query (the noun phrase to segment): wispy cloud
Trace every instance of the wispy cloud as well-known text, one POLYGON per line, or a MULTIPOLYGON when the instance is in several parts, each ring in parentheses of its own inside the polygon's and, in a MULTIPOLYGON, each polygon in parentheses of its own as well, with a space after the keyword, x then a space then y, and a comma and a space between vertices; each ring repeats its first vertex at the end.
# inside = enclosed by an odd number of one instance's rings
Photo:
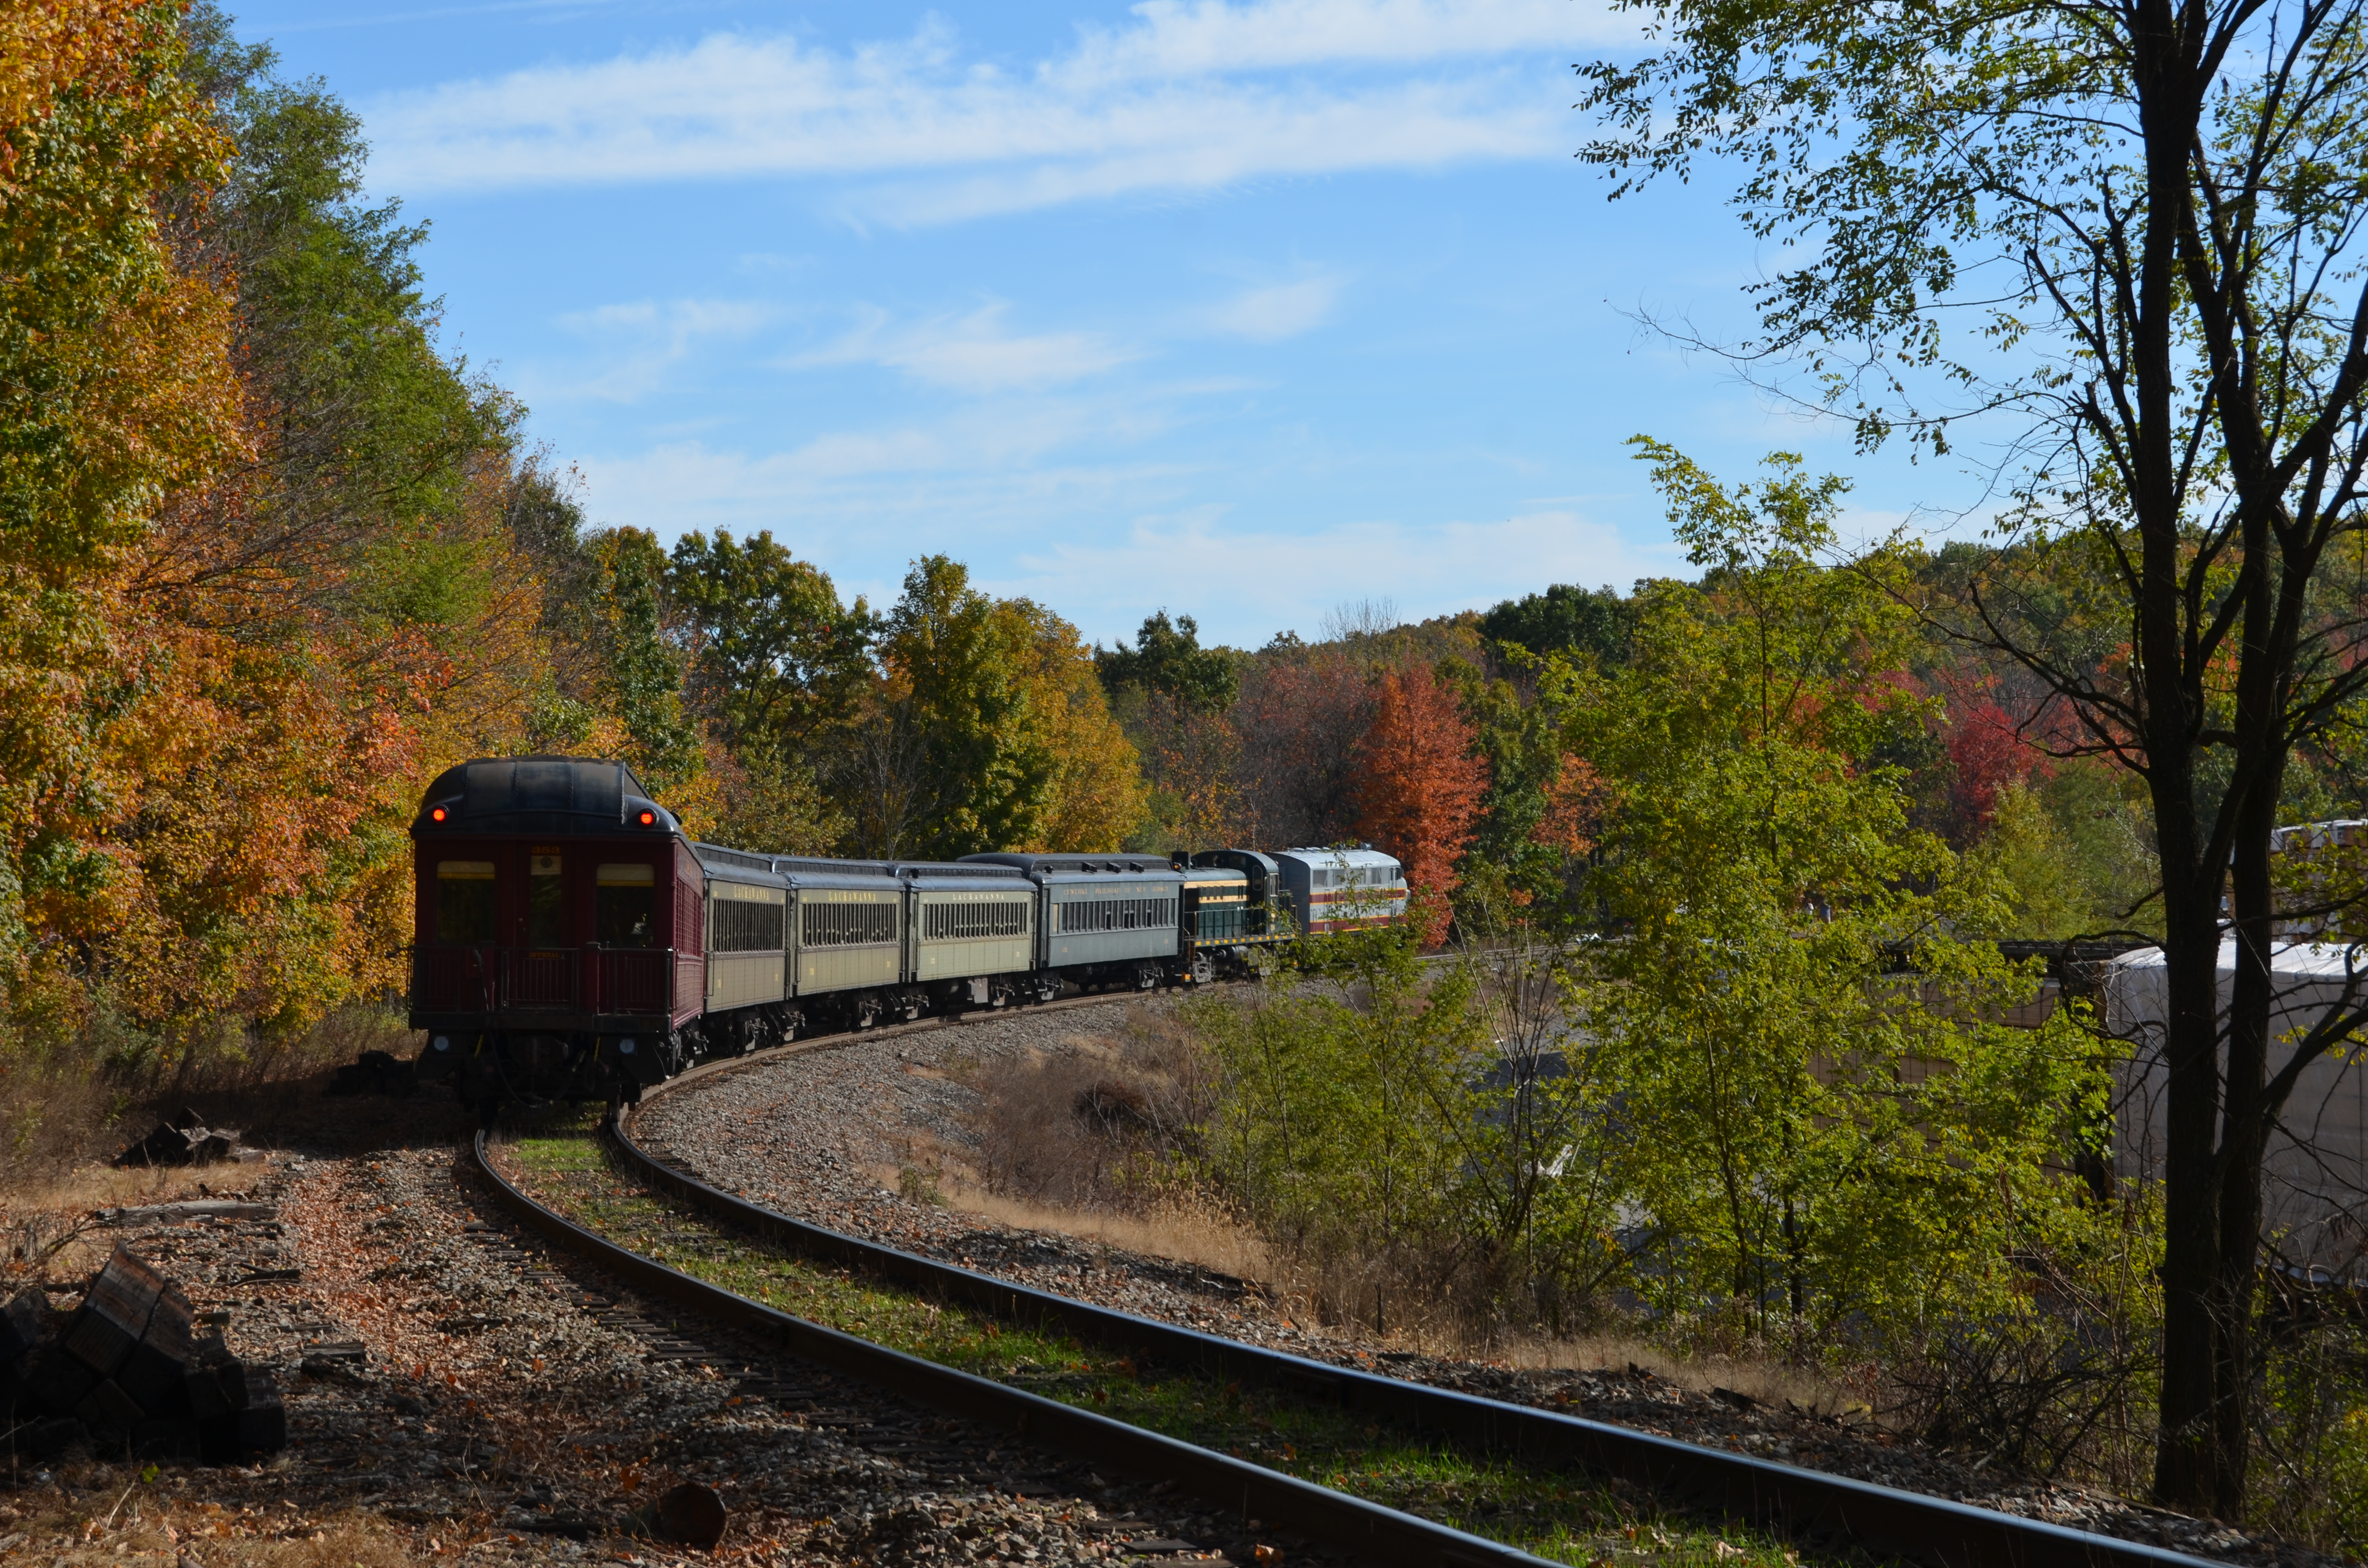
POLYGON ((599 369, 562 378, 530 373, 528 390, 534 397, 586 397, 630 403, 663 388, 668 369, 689 358, 702 341, 744 339, 775 319, 779 312, 761 302, 677 299, 669 301, 641 301, 608 305, 559 316, 558 325, 585 343, 599 369))
POLYGON ((1094 607, 1080 622, 1090 635, 1115 635, 1156 608, 1192 608, 1207 636, 1254 645, 1284 628, 1316 636, 1324 611, 1358 597, 1392 597, 1407 618, 1417 619, 1479 608, 1558 582, 1615 583, 1685 570, 1682 556, 1673 544, 1635 545, 1611 526, 1559 507, 1491 521, 1365 521, 1295 534, 1230 526, 1219 508, 1205 507, 1179 516, 1145 517, 1115 537, 1063 543, 1019 558, 1018 573, 990 585, 1002 592, 1023 592, 1062 607, 1094 607))
POLYGON ((884 312, 873 312, 862 325, 830 346, 790 361, 793 367, 873 363, 904 371, 920 381, 960 392, 980 393, 1056 386, 1088 377, 1142 357, 1141 352, 1091 333, 1011 334, 1004 329, 1005 304, 996 301, 962 315, 902 325, 893 324, 884 312))
POLYGON ((851 214, 903 222, 936 222, 1153 189, 1205 188, 1253 177, 1377 169, 1431 169, 1468 159, 1531 157, 1560 151, 1570 136, 1561 82, 1515 53, 1604 40, 1627 28, 1598 0, 1258 0, 1243 5, 1150 0, 1125 28, 1085 29, 1073 51, 1016 72, 968 56, 942 22, 907 39, 832 51, 781 38, 718 33, 691 45, 589 63, 552 65, 385 97, 368 108, 375 181, 402 192, 748 176, 854 178, 873 185, 845 199, 851 214))
POLYGON ((1124 28, 1086 28, 1076 55, 1044 68, 1043 74, 1077 85, 1098 85, 1191 74, 1354 63, 1410 63, 1622 39, 1634 28, 1603 6, 1556 0, 1258 0, 1243 6, 1222 0, 1147 0, 1131 8, 1137 23, 1124 28))
POLYGON ((1250 289, 1210 311, 1206 324, 1216 332, 1264 342, 1279 341, 1308 331, 1328 319, 1341 290, 1340 278, 1320 275, 1294 282, 1250 289))

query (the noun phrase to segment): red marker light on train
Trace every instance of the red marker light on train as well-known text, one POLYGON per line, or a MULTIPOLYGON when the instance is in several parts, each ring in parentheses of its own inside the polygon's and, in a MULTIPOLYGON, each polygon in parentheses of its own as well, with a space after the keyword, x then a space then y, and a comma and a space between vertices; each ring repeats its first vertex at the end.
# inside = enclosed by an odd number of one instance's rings
POLYGON ((448 813, 446 808, 438 806, 432 809, 429 814, 432 821, 438 823, 444 822, 447 818, 448 813))
POLYGON ((654 825, 655 819, 655 812, 649 810, 643 810, 638 813, 638 821, 641 825, 647 826, 654 825))

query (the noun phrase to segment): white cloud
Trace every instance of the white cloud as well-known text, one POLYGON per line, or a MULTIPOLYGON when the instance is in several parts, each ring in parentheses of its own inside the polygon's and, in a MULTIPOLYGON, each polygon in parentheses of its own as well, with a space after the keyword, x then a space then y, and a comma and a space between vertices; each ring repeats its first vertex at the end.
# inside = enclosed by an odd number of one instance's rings
POLYGON ((1295 282, 1249 290, 1209 312, 1207 324, 1220 333, 1269 342, 1298 335, 1322 324, 1329 316, 1341 289, 1339 278, 1321 275, 1295 282))
POLYGON ((1201 74, 1354 63, 1410 63, 1452 57, 1624 40, 1635 35, 1634 23, 1603 6, 1565 0, 1266 0, 1238 6, 1224 0, 1148 0, 1131 8, 1138 25, 1121 29, 1086 28, 1076 56, 1045 68, 1045 75, 1094 84, 1201 74))
POLYGON ((1325 611, 1358 598, 1391 598, 1409 620, 1481 608, 1560 582, 1625 585, 1639 576, 1685 572, 1682 553, 1666 541, 1639 546, 1612 527, 1559 508, 1488 522, 1358 522, 1296 535, 1226 527, 1214 507, 1188 514, 1144 519, 1114 540, 1066 542, 1020 557, 1019 573, 987 585, 1001 593, 1023 592, 1057 607, 1092 637, 1131 633, 1144 615, 1162 607, 1195 613, 1206 638, 1256 645, 1283 628, 1318 636, 1325 611))
POLYGON ((1565 151, 1571 135, 1561 62, 1510 62, 1515 51, 1584 46, 1617 29, 1597 0, 1268 0, 1245 5, 1151 0, 1124 28, 1086 30, 1074 51, 1016 73, 964 57, 940 23, 905 40, 832 51, 785 39, 717 33, 692 45, 583 64, 555 64, 384 97, 368 108, 375 182, 402 192, 758 176, 854 178, 894 183, 848 199, 850 215, 923 223, 1152 189, 1206 188, 1250 177, 1380 169, 1431 169, 1465 159, 1537 157, 1565 151))
POLYGON ((1142 357, 1140 351, 1113 343, 1099 335, 1075 332, 1015 335, 1002 329, 1006 305, 997 301, 965 314, 896 328, 880 312, 836 344, 790 361, 792 366, 868 363, 896 369, 926 382, 973 394, 1054 386, 1091 376, 1142 357))
POLYGON ((779 312, 763 303, 721 301, 627 301, 560 315, 557 324, 586 343, 602 368, 590 372, 558 373, 529 368, 520 389, 536 399, 584 397, 632 403, 664 386, 669 368, 689 358, 701 341, 746 338, 775 319, 779 312))

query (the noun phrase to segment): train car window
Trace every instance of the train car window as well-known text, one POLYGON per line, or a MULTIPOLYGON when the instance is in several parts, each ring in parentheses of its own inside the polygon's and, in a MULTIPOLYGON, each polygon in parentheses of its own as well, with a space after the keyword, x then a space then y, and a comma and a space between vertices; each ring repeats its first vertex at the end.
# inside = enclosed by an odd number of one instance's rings
POLYGON ((802 902, 801 941, 804 947, 823 947, 881 944, 896 939, 896 905, 885 901, 859 903, 802 902))
POLYGON ((718 953, 782 950, 784 944, 786 909, 780 891, 719 882, 712 886, 708 950, 718 953))
POLYGON ((656 903, 654 869, 646 864, 602 864, 597 868, 595 921, 597 941, 608 947, 645 948, 653 945, 656 903))
POLYGON ((553 948, 567 944, 563 858, 558 853, 536 852, 529 855, 527 908, 527 945, 531 948, 553 948))
POLYGON ((1175 926, 1177 920, 1177 900, 1165 898, 1130 897, 1076 899, 1061 904, 1058 929, 1063 934, 1095 931, 1145 929, 1175 926))
POLYGON ((437 940, 442 943, 472 945, 488 943, 494 939, 495 887, 495 868, 492 862, 444 860, 438 865, 435 920, 437 940))
POLYGON ((1030 903, 1012 901, 990 902, 937 902, 924 906, 924 941, 1018 937, 1027 934, 1030 903))

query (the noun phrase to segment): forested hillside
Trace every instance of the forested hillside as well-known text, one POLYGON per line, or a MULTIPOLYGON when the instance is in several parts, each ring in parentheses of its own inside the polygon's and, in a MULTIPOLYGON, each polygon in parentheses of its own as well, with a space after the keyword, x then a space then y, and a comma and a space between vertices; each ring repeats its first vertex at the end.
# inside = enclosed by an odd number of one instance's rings
MULTIPOLYGON (((8 52, 6 530, 0 945, 17 1140, 35 1139, 27 1078, 94 1062, 124 1091, 267 1062, 336 1010, 398 989, 409 935, 404 824, 423 780, 468 756, 554 750, 625 756, 698 833, 761 850, 940 857, 989 847, 1154 848, 1372 841, 1407 862, 1429 940, 1511 921, 1566 930, 1600 919, 1623 806, 1645 785, 1580 744, 1586 716, 1653 677, 1640 627, 1755 615, 1732 569, 1622 591, 1554 585, 1483 613, 1406 626, 1372 607, 1340 607, 1319 641, 1282 633, 1256 652, 1201 646, 1188 605, 1146 619, 1133 643, 1094 651, 1053 608, 981 593, 959 562, 917 559, 894 605, 850 602, 795 548, 796 518, 748 539, 594 527, 564 460, 528 443, 518 402, 447 346, 412 214, 362 202, 362 128, 324 84, 289 82, 216 11, 82 0, 17 19, 8 52)), ((1892 661, 1864 672, 1855 698, 1879 716, 1843 759, 1897 790, 1902 824, 2000 877, 1997 932, 2041 937, 2149 926, 2150 838, 2141 796, 2019 671, 1913 619, 1892 661)), ((1937 556, 1896 554, 1898 603, 1944 596, 1985 552, 1955 545, 1937 556)), ((2341 810, 2351 782, 2328 770, 2296 770, 2295 813, 2341 810)))

